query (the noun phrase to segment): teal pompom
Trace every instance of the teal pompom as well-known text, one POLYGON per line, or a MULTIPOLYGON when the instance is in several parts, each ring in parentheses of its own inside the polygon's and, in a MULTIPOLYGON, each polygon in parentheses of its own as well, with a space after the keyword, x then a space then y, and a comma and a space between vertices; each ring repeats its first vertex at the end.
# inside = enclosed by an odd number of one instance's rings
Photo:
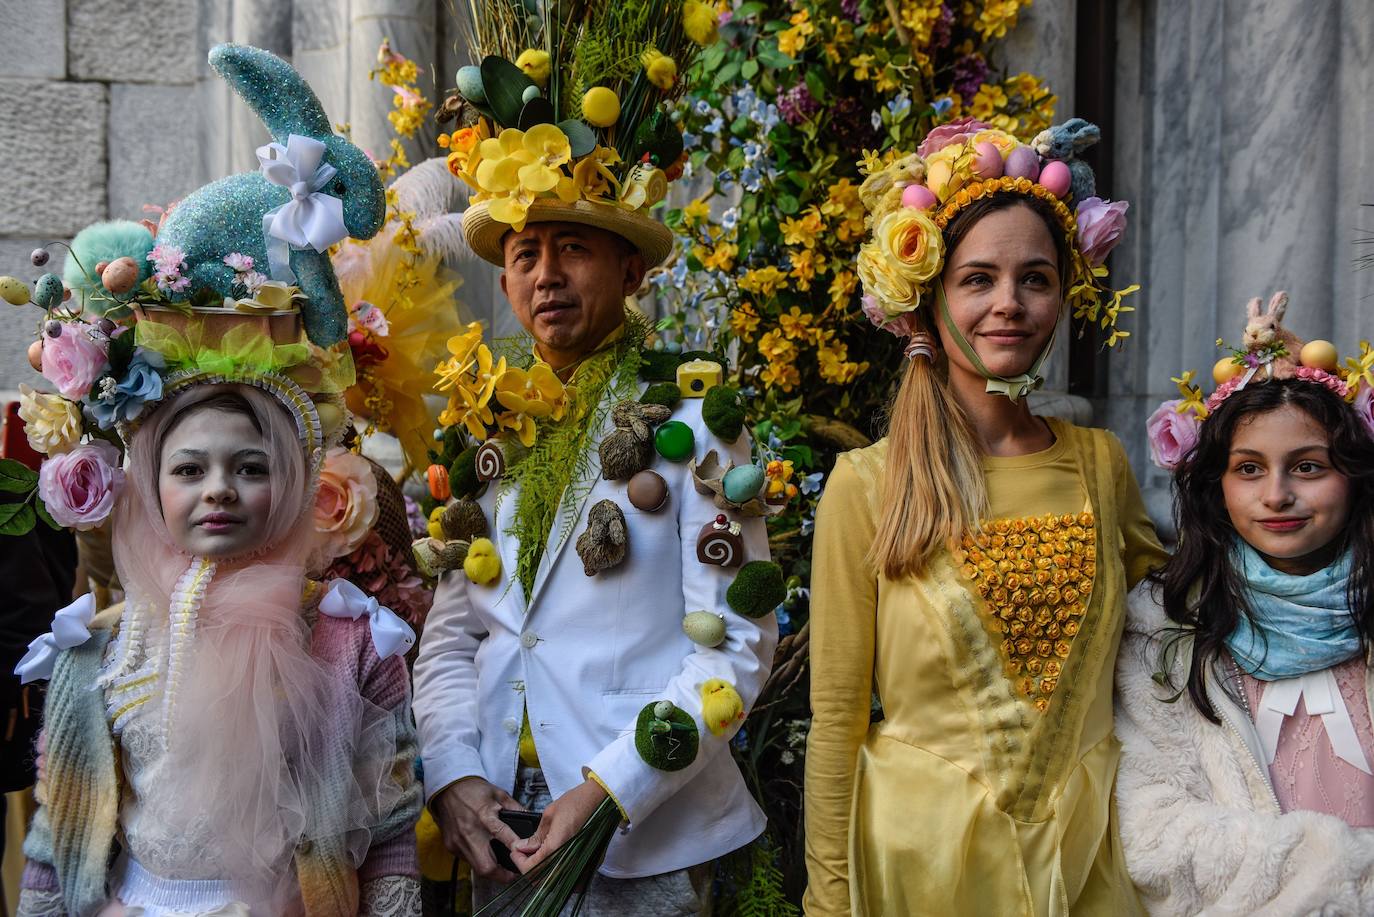
POLYGON ((71 250, 66 257, 63 272, 63 280, 72 292, 75 303, 85 310, 100 314, 113 305, 95 267, 101 262, 112 262, 121 257, 130 257, 139 268, 139 285, 151 275, 152 266, 147 257, 154 247, 154 240, 151 230, 139 223, 121 220, 95 223, 80 231, 71 242, 71 250))
POLYGON ((703 400, 702 413, 704 423, 711 432, 727 443, 734 443, 739 437, 744 427, 745 417, 744 408, 740 401, 738 388, 728 385, 717 385, 708 390, 703 400))
POLYGON ((670 409, 675 408, 682 398, 681 389, 673 382, 655 382, 647 387, 640 399, 640 403, 661 405, 670 409))
POLYGON ((752 561, 741 568, 734 581, 727 590, 726 598, 729 605, 735 612, 752 619, 762 618, 771 612, 786 599, 787 593, 782 569, 778 564, 767 561, 752 561))

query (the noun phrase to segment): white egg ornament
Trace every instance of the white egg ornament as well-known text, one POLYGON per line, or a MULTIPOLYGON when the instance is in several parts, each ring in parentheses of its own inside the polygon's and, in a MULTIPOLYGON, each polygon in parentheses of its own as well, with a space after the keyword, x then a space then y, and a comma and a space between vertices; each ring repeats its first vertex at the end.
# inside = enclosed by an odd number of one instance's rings
POLYGON ((1062 198, 1069 192, 1072 182, 1072 174, 1066 163, 1057 160, 1053 160, 1046 163, 1039 175, 1038 183, 1048 190, 1058 198, 1062 198))
POLYGON ((1030 147, 1018 146, 1005 159, 1004 175, 1013 178, 1025 177, 1035 182, 1039 177, 1040 169, 1037 154, 1030 147))
POLYGON ((685 615, 682 625, 684 633, 696 644, 710 648, 717 647, 724 641, 726 634, 725 616, 700 609, 685 615))
POLYGON ((988 180, 999 178, 1003 175, 1005 164, 1000 150, 992 143, 988 141, 982 141, 975 145, 975 157, 972 168, 974 173, 983 179, 988 180))

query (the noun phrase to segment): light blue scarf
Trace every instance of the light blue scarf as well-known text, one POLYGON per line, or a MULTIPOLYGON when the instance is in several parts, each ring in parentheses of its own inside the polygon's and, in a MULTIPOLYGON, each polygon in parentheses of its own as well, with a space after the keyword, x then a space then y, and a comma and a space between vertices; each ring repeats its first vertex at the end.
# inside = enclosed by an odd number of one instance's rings
POLYGON ((1242 669, 1265 681, 1276 681, 1326 669, 1357 656, 1361 652, 1359 635, 1348 607, 1347 588, 1351 564, 1350 551, 1325 568, 1307 576, 1287 575, 1272 569, 1248 543, 1238 539, 1235 548, 1245 586, 1245 597, 1254 619, 1243 618, 1226 642, 1242 669))

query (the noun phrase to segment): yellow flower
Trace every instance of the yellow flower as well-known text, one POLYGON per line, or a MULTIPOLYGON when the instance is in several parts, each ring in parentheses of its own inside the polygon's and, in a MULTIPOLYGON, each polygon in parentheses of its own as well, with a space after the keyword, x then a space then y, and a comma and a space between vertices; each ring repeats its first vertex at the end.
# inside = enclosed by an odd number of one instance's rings
POLYGON ((560 167, 571 160, 571 150, 568 138, 558 126, 546 123, 533 126, 522 138, 524 150, 530 155, 531 161, 520 168, 518 173, 521 185, 526 189, 537 193, 551 190, 556 187, 562 175, 560 167))
POLYGON ((802 313, 799 307, 793 306, 790 311, 779 316, 779 329, 785 337, 792 340, 803 339, 807 337, 808 329, 815 320, 815 315, 802 313))
POLYGON ((697 0, 686 0, 683 6, 683 28, 688 37, 698 45, 705 46, 714 43, 718 37, 717 16, 713 8, 697 0))
POLYGON ((546 86, 550 73, 550 55, 545 51, 537 49, 526 49, 516 58, 515 63, 534 83, 542 89, 546 86))
POLYGON ((1360 354, 1358 358, 1347 358, 1346 363, 1347 369, 1345 375, 1346 384, 1353 386, 1358 383, 1367 386, 1374 386, 1374 350, 1369 341, 1360 341, 1360 354))
POLYGON ((774 266, 770 265, 763 268, 748 271, 739 279, 738 284, 741 290, 764 296, 772 296, 788 277, 774 266))
POLYGON ((874 56, 870 54, 864 53, 850 59, 849 63, 854 69, 854 78, 859 81, 866 81, 870 79, 872 75, 872 69, 874 65, 874 56))
POLYGON ((501 429, 514 431, 523 445, 530 448, 536 440, 536 420, 549 419, 556 421, 564 417, 569 401, 569 393, 548 364, 538 361, 527 371, 511 367, 495 383, 496 400, 508 410, 497 416, 496 423, 501 429))
POLYGON ((640 59, 647 77, 652 84, 664 91, 671 89, 677 78, 678 73, 676 63, 653 46, 649 46, 641 55, 640 59))
POLYGON ((82 415, 78 405, 60 396, 39 392, 20 382, 19 415, 25 424, 25 431, 30 445, 36 452, 52 455, 68 451, 77 445, 82 434, 82 415))
POLYGON ((813 280, 819 272, 823 272, 827 265, 827 258, 808 248, 797 252, 792 253, 792 276, 798 280, 797 288, 802 291, 809 291, 813 280))
POLYGON ((590 200, 597 200, 617 197, 620 192, 620 184, 608 167, 619 162, 620 158, 614 150, 598 145, 592 153, 579 160, 574 167, 572 180, 578 196, 590 200))
POLYGON ((828 291, 831 297, 832 303, 836 308, 842 308, 849 304, 858 283, 858 277, 852 272, 848 270, 840 270, 835 275, 832 280, 828 291))
POLYGON ((731 312, 729 321, 731 330, 734 334, 747 342, 751 340, 759 325, 760 320, 758 315, 753 310, 752 303, 744 303, 739 307, 731 312))
POLYGON ((713 250, 700 259, 704 268, 727 272, 731 270, 738 253, 738 247, 735 243, 721 242, 713 250))
POLYGON ((494 194, 507 193, 520 187, 519 168, 532 162, 534 158, 524 147, 524 132, 513 128, 507 128, 497 137, 484 140, 477 147, 476 154, 480 159, 475 168, 475 177, 480 188, 494 194))
POLYGON ((685 206, 682 211, 684 225, 692 227, 709 218, 711 208, 704 197, 694 200, 685 206))
POLYGON ((993 84, 984 84, 979 88, 970 105, 970 114, 974 117, 980 119, 986 119, 1007 106, 1008 100, 1005 92, 1000 86, 993 84))
POLYGON ((779 52, 795 59, 804 48, 806 39, 800 29, 794 27, 781 31, 776 35, 779 52))
POLYGON ((944 256, 943 239, 939 229, 926 212, 912 208, 904 208, 888 215, 875 227, 874 237, 884 255, 893 260, 895 268, 914 284, 921 284, 931 279, 939 272, 944 256))
POLYGON ((861 246, 857 260, 857 270, 867 293, 874 296, 888 318, 895 318, 918 307, 920 303, 920 290, 880 249, 876 242, 870 241, 861 246))

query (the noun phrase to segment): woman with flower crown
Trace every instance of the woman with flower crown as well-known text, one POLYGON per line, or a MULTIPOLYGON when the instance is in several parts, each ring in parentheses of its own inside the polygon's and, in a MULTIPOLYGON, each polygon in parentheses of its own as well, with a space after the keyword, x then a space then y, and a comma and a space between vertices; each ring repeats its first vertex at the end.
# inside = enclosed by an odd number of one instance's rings
POLYGON ((1212 372, 1218 388, 1205 400, 1190 371, 1177 379, 1183 397, 1163 403, 1147 421, 1152 458, 1172 474, 1180 545, 1167 564, 1132 594, 1117 671, 1116 728, 1123 747, 1117 794, 1126 864, 1150 913, 1368 914, 1374 911, 1374 757, 1369 646, 1374 632, 1374 370, 1370 345, 1342 371, 1335 346, 1325 341, 1302 342, 1281 326, 1287 296, 1277 293, 1265 314, 1253 299, 1242 347, 1219 359, 1212 372))
MULTIPOLYGON (((20 916, 200 917, 263 915, 419 915, 414 828, 420 805, 405 653, 416 639, 408 624, 343 578, 321 583, 311 575, 357 547, 376 516, 375 485, 365 460, 336 448, 346 426, 341 392, 354 380, 332 270, 277 236, 254 200, 298 221, 307 202, 326 213, 324 184, 367 212, 383 193, 375 168, 341 138, 303 136, 285 125, 261 151, 265 175, 232 176, 189 195, 155 232, 133 223, 96 224, 74 238, 63 278, 46 273, 31 290, 13 278, 0 279, 8 294, 45 311, 32 359, 59 394, 25 391, 21 408, 32 444, 48 454, 28 499, 55 526, 89 529, 109 521, 123 602, 97 613, 90 595, 57 613, 52 632, 34 641, 16 670, 23 681, 50 678, 38 753, 37 813, 28 831, 20 916), (314 290, 310 299, 290 280, 270 280, 253 270, 255 262, 314 290), (240 187, 225 214, 223 187, 240 187)), ((286 63, 258 49, 221 45, 210 60, 253 103, 266 84, 300 110, 319 103, 286 63)), ((368 228, 320 218, 311 229, 320 248, 368 228)))
POLYGON ((1024 397, 1034 390, 1066 310, 1114 330, 1122 294, 1103 287, 1101 263, 1122 232, 1126 205, 1093 197, 1091 170, 1071 156, 1097 136, 1095 127, 1076 118, 1023 145, 1008 134, 968 120, 937 128, 915 154, 868 162, 862 193, 873 233, 858 257, 867 313, 877 326, 910 339, 886 439, 839 458, 818 512, 811 627, 813 720, 806 757, 807 913, 812 914, 1127 914, 1139 909, 1121 858, 1111 797, 1120 747, 1112 735, 1111 678, 1127 590, 1164 559, 1119 442, 1110 434, 1032 415, 1024 397), (883 715, 870 713, 875 690, 883 715))

